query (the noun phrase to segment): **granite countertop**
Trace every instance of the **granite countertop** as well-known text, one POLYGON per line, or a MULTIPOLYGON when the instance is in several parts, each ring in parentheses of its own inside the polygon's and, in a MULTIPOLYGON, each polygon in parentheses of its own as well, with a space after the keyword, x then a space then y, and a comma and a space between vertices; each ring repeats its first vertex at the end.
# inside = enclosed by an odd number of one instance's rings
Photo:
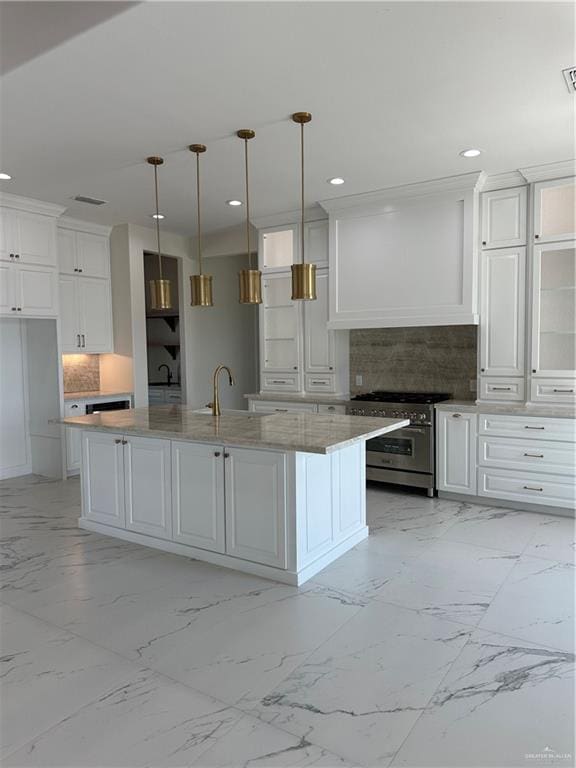
POLYGON ((205 443, 216 442, 224 445, 321 454, 327 454, 358 442, 384 434, 409 424, 408 420, 334 415, 322 415, 305 413, 267 414, 226 412, 217 418, 185 406, 166 405, 147 408, 107 412, 79 417, 73 417, 57 420, 67 426, 126 434, 166 438, 205 443))
POLYGON ((64 393, 64 401, 73 400, 90 400, 100 398, 121 397, 128 398, 133 395, 133 391, 103 390, 90 390, 92 391, 69 392, 64 393))
POLYGON ((536 404, 512 403, 508 404, 500 403, 478 403, 474 401, 460 401, 455 400, 438 403, 434 406, 438 410, 456 410, 464 412, 511 415, 559 418, 568 418, 572 419, 576 418, 576 409, 571 406, 536 404))
POLYGON ((319 394, 283 393, 255 393, 243 395, 245 399, 261 401, 284 402, 318 403, 322 404, 341 405, 346 405, 350 403, 350 397, 343 398, 335 395, 319 394))

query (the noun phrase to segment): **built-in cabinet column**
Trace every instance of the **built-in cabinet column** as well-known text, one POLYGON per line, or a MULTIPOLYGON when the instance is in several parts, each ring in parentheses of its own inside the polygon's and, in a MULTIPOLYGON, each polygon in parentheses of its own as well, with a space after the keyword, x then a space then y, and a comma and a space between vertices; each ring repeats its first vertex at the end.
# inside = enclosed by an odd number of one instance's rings
POLYGON ((305 260, 317 265, 317 299, 313 301, 291 301, 291 265, 300 258, 300 224, 294 224, 264 228, 259 231, 259 262, 263 275, 263 303, 260 309, 261 392, 348 393, 348 331, 333 331, 328 328, 329 314, 328 221, 322 220, 304 223, 305 260))

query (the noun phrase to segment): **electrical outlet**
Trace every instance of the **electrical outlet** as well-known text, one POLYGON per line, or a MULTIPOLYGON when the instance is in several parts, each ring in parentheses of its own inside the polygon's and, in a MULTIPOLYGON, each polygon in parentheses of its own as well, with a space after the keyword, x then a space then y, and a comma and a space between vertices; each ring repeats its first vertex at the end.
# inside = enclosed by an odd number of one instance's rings
POLYGON ((355 382, 356 386, 362 386, 363 382, 363 376, 361 375, 356 375, 355 378, 355 382))
POLYGON ((477 381, 476 379, 472 379, 471 381, 470 379, 470 391, 471 393, 476 394, 477 392, 477 381))

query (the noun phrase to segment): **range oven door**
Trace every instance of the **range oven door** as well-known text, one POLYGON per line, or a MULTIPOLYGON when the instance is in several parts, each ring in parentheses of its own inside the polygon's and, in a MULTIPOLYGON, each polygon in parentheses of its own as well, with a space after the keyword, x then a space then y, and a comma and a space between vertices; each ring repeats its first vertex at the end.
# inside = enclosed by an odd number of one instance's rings
POLYGON ((433 473, 433 438, 431 426, 409 426, 367 441, 366 446, 366 454, 367 466, 378 467, 384 469, 398 469, 416 472, 433 473))

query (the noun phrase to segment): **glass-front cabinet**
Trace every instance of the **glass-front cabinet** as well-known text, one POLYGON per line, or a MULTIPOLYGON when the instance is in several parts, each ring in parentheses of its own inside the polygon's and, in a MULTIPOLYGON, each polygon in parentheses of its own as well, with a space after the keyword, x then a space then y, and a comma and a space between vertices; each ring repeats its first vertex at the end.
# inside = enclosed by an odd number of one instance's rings
POLYGON ((298 236, 299 227, 295 225, 286 225, 278 227, 269 228, 260 231, 259 254, 260 268, 263 272, 278 271, 287 271, 297 260, 299 251, 298 236))
POLYGON ((535 183, 534 188, 534 240, 536 244, 546 242, 557 242, 576 238, 576 178, 565 178, 535 183))
POLYGON ((533 292, 532 301, 532 376, 571 377, 576 374, 576 241, 534 246, 532 281, 533 292))

